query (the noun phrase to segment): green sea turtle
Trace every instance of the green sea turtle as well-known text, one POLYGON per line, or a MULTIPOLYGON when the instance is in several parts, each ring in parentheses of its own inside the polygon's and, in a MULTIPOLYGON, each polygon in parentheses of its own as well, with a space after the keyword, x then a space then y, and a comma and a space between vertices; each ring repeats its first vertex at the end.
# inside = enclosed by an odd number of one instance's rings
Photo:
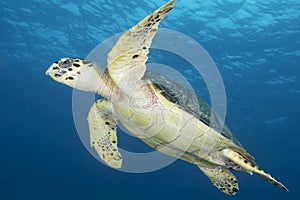
POLYGON ((110 166, 116 168, 120 168, 122 164, 122 158, 117 146, 117 121, 122 123, 128 130, 150 146, 159 151, 168 155, 173 156, 194 164, 203 172, 220 191, 230 195, 236 194, 239 189, 237 179, 229 170, 244 171, 250 173, 256 173, 275 185, 286 190, 288 189, 273 177, 259 168, 254 159, 240 144, 234 137, 227 126, 223 127, 220 119, 203 100, 192 95, 192 92, 183 86, 159 74, 146 70, 147 55, 153 38, 160 22, 174 6, 176 0, 172 0, 148 16, 121 36, 108 55, 107 60, 107 69, 101 70, 95 63, 85 60, 70 58, 63 58, 59 61, 52 64, 46 74, 56 81, 80 90, 94 92, 101 95, 105 99, 97 100, 91 108, 88 115, 88 121, 91 146, 95 148, 100 158, 110 166))

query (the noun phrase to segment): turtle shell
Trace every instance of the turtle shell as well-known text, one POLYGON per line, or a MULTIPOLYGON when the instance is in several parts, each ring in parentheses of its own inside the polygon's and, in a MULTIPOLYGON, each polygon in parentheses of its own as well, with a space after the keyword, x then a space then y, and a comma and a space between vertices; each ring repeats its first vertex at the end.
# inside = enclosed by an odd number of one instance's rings
POLYGON ((160 90, 161 94, 169 100, 180 107, 185 111, 195 116, 196 117, 208 126, 212 128, 222 135, 230 140, 238 146, 242 147, 241 143, 236 139, 230 130, 223 122, 221 119, 202 98, 198 96, 193 92, 189 89, 182 85, 158 73, 153 71, 147 70, 145 74, 143 79, 151 82, 156 88, 160 90))

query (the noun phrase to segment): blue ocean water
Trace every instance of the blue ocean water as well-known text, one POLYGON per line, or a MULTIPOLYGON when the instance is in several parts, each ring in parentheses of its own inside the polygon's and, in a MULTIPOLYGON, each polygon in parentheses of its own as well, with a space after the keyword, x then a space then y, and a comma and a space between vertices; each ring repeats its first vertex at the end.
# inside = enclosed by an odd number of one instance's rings
MULTIPOLYGON (((195 0, 184 1, 178 0, 175 7, 161 24, 161 27, 172 29, 185 34, 197 41, 207 50, 216 63, 224 81, 227 97, 227 111, 226 122, 244 146, 256 159, 259 165, 269 171, 289 188, 289 193, 275 187, 256 175, 251 176, 245 173, 236 173, 240 183, 240 191, 235 197, 228 197, 213 187, 205 176, 194 166, 179 160, 165 168, 151 173, 133 174, 120 172, 105 166, 92 157, 84 147, 76 133, 72 113, 72 89, 54 82, 43 74, 51 63, 63 57, 85 57, 97 45, 108 37, 126 30, 167 1, 162 0, 148 1, 129 0, 125 1, 117 0, 41 0, 16 1, 4 0, 0 2, 1 28, 0 36, 1 129, 0 152, 1 157, 0 172, 0 199, 106 199, 155 199, 251 199, 299 199, 299 168, 300 158, 299 154, 300 80, 300 0, 209 0, 205 1, 195 0)), ((132 138, 123 137, 120 130, 120 144, 134 150, 132 138)), ((153 61, 165 60, 159 51, 150 54, 153 61)), ((180 70, 181 66, 174 60, 171 67, 180 70)), ((208 101, 206 88, 198 88, 208 101)), ((197 80, 192 73, 187 73, 189 81, 197 80)), ((173 61, 171 53, 166 60, 173 61)))

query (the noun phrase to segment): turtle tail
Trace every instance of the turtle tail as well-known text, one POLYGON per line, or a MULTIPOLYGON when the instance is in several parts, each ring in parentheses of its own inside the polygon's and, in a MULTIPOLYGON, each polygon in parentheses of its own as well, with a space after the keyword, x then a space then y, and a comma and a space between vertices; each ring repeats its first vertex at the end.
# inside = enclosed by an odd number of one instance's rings
POLYGON ((276 186, 285 190, 288 191, 288 190, 283 184, 278 181, 272 176, 268 173, 260 169, 259 169, 258 165, 253 161, 255 160, 250 160, 246 158, 241 154, 233 150, 229 149, 223 149, 221 152, 223 156, 227 158, 240 167, 245 171, 251 173, 253 172, 259 175, 265 179, 269 182, 276 186))

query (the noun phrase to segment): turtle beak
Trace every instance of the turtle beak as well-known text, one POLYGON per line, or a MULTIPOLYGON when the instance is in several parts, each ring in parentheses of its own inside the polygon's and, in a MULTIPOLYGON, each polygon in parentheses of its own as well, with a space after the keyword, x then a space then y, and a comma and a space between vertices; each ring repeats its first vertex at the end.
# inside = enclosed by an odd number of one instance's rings
POLYGON ((51 72, 50 67, 45 73, 45 75, 49 76, 50 74, 50 70, 51 72))
POLYGON ((45 73, 45 75, 50 76, 54 74, 55 74, 55 72, 52 68, 51 66, 45 73))
POLYGON ((57 65, 57 63, 53 63, 47 70, 45 73, 45 75, 50 76, 53 74, 55 74, 57 70, 54 70, 54 69, 57 65))

